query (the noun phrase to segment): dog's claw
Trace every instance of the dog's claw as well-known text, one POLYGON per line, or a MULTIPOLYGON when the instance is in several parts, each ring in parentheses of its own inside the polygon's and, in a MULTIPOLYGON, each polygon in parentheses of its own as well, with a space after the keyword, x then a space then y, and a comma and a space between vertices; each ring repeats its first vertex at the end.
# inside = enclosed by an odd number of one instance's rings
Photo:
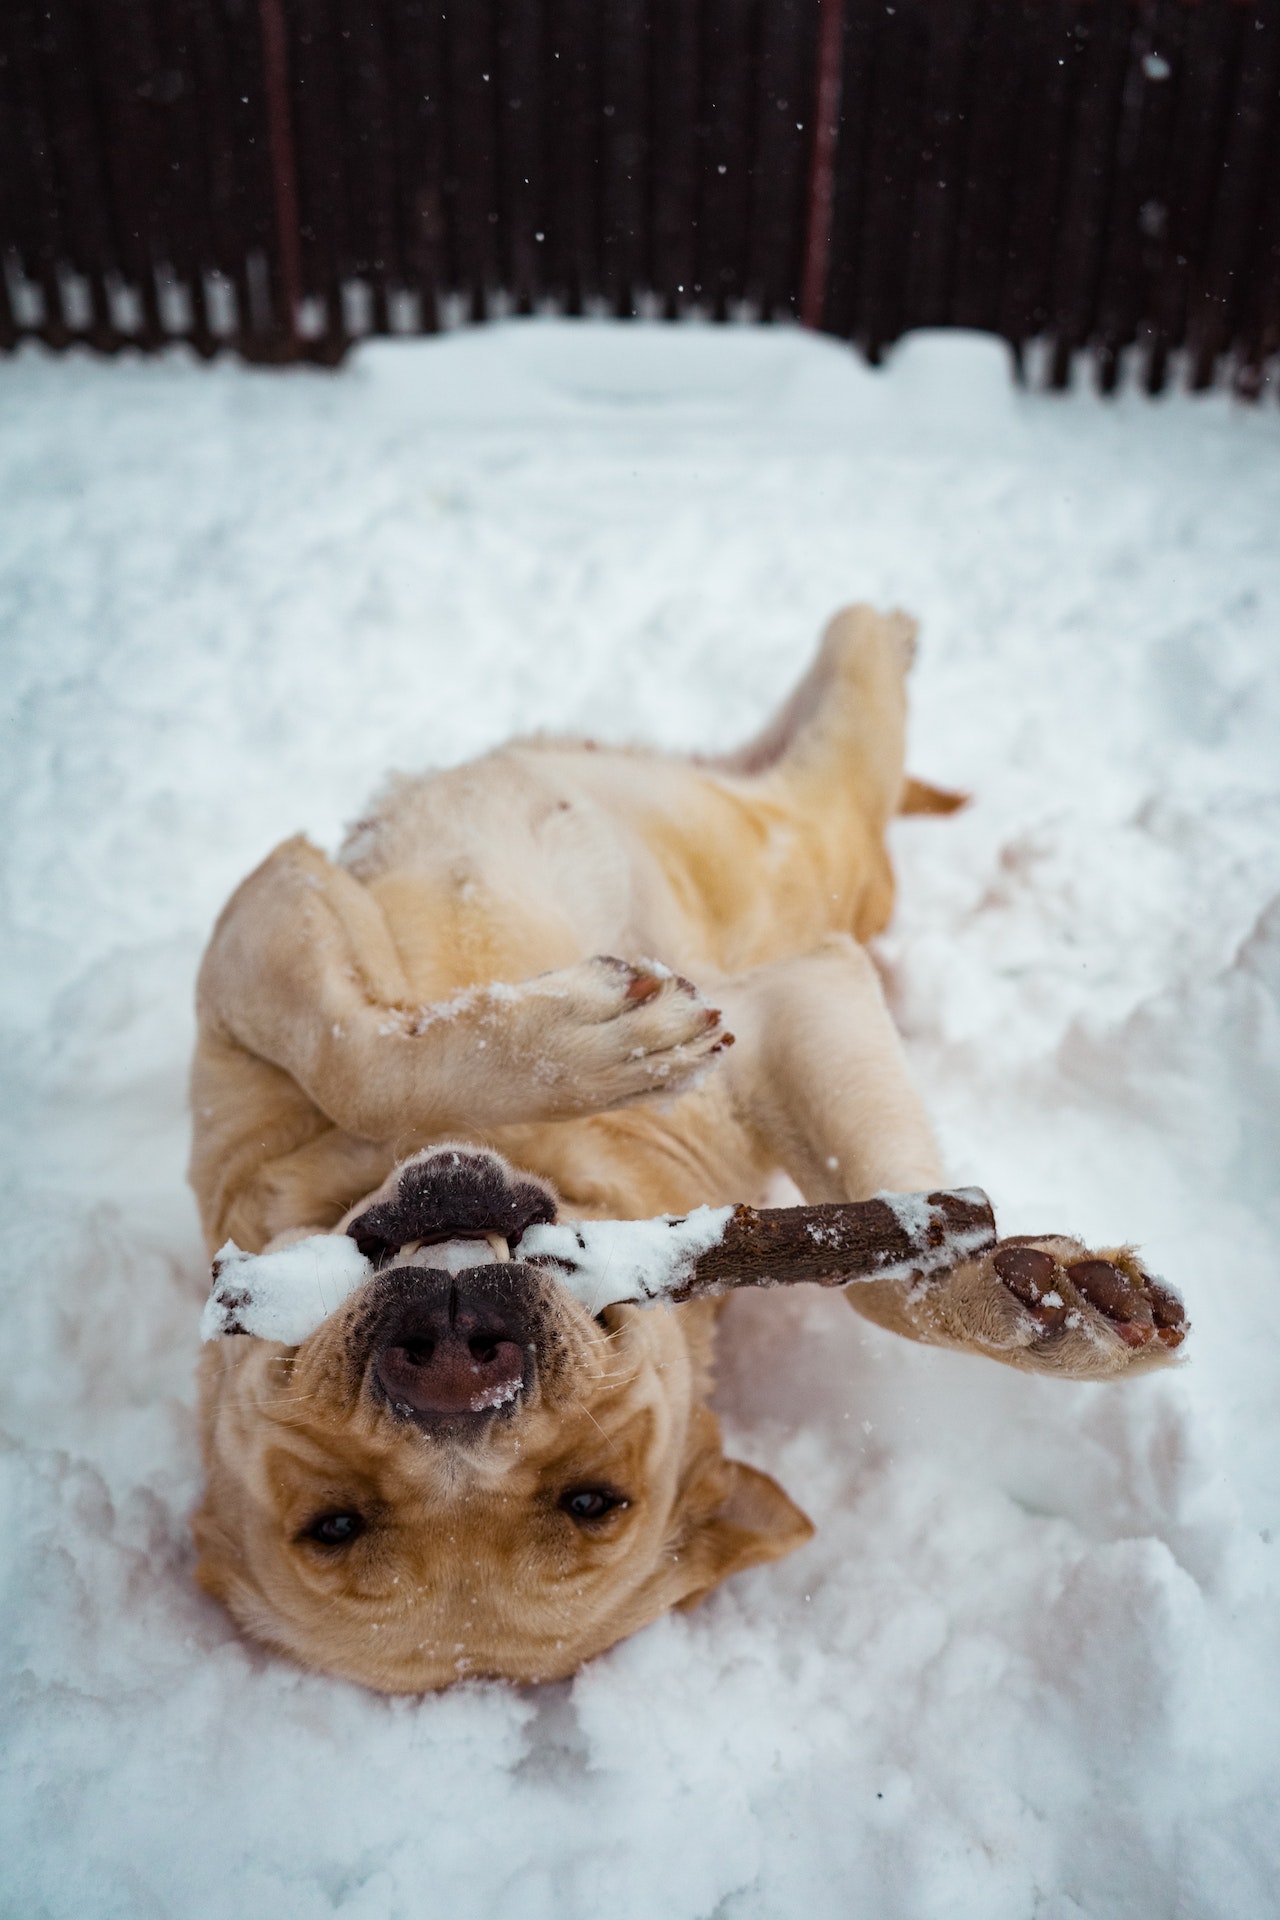
POLYGON ((1126 1345, 1135 1349, 1149 1344, 1154 1335, 1154 1328, 1139 1321, 1113 1321, 1111 1323, 1115 1332, 1126 1345))
POLYGON ((625 991, 625 999, 635 1004, 642 1004, 651 999, 661 991, 661 981, 651 975, 642 973, 636 975, 630 982, 625 991))

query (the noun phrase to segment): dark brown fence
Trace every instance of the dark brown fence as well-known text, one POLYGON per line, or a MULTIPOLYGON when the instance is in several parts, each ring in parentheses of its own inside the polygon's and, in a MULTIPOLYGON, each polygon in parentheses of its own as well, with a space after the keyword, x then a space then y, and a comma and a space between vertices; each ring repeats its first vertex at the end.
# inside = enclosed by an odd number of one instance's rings
POLYGON ((961 325, 1000 333, 1062 385, 1078 352, 1089 350, 1107 387, 1127 362, 1153 392, 1165 384, 1173 355, 1198 387, 1224 375, 1256 393, 1280 347, 1280 0, 575 0, 4 0, 0 31, 0 346, 34 335, 50 344, 156 348, 179 336, 205 355, 227 346, 254 360, 335 359, 361 333, 416 333, 503 313, 536 311, 799 320, 853 340, 872 358, 911 326, 961 325))

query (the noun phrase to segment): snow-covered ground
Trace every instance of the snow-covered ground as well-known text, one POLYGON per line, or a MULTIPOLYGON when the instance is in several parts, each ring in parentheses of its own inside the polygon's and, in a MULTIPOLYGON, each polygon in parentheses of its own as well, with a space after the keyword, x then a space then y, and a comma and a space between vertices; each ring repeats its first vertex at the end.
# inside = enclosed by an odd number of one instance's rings
POLYGON ((1164 1920, 1273 1914, 1280 1882, 1280 1204, 1280 411, 1211 398, 1113 402, 1016 394, 992 342, 917 337, 877 376, 835 344, 791 333, 529 323, 361 351, 339 375, 22 357, 0 364, 0 644, 3 661, 3 1211, 5 1784, 0 1800, 0 1910, 23 1920, 435 1920, 1164 1920), (1125 1387, 1065 1386, 893 1342, 824 1294, 741 1297, 730 1308, 719 1397, 735 1449, 776 1473, 820 1525, 812 1545, 629 1642, 564 1686, 390 1701, 298 1671, 249 1647, 193 1588, 186 1521, 198 1484, 191 1383, 206 1271, 183 1171, 192 971, 229 888, 280 838, 301 827, 331 845, 387 766, 448 762, 540 726, 716 749, 747 735, 798 674, 826 614, 853 596, 904 604, 923 616, 912 766, 978 796, 957 819, 899 823, 900 911, 881 958, 956 1177, 991 1189, 1006 1232, 1047 1227, 1137 1241, 1187 1297, 1196 1327, 1182 1371, 1125 1387))

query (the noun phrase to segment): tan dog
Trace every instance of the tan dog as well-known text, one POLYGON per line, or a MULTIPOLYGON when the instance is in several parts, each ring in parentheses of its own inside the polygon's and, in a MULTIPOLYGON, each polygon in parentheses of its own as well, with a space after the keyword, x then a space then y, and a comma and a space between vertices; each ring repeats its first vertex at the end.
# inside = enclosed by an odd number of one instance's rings
MULTIPOLYGON (((333 863, 301 837, 279 847, 236 893, 218 923, 199 978, 192 1174, 211 1251, 229 1237, 251 1252, 317 1231, 350 1232, 378 1263, 377 1274, 298 1346, 225 1338, 208 1349, 202 1377, 207 1496, 195 1522, 200 1578, 252 1635, 310 1665, 395 1692, 438 1688, 468 1674, 555 1679, 670 1608, 692 1605, 731 1572, 790 1552, 811 1526, 772 1479, 724 1457, 707 1395, 714 1302, 589 1314, 555 1280, 507 1254, 531 1219, 631 1218, 758 1198, 779 1167, 815 1202, 942 1185, 936 1150, 863 942, 886 925, 894 895, 884 830, 898 808, 947 810, 950 799, 904 779, 905 680, 915 633, 910 619, 857 606, 831 622, 814 666, 776 722, 747 751, 718 764, 554 742, 517 743, 456 771, 397 781, 333 863)), ((854 1307, 908 1337, 979 1351, 1039 1371, 1102 1379, 1169 1361, 1182 1335, 1180 1308, 1129 1256, 1052 1239, 1004 1248, 927 1286, 887 1280, 848 1289, 854 1307)))

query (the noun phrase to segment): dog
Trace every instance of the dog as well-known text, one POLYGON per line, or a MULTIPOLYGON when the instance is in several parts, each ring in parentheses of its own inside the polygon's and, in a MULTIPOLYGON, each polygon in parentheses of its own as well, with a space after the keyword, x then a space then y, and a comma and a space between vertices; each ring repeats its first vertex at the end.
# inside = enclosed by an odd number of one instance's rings
MULTIPOLYGON (((461 768, 394 781, 333 862, 302 837, 280 845, 237 890, 217 923, 198 977, 191 1176, 211 1254, 227 1240, 252 1253, 322 1232, 352 1237, 371 1261, 370 1278, 295 1347, 264 1338, 220 1339, 206 1346, 200 1383, 206 1490, 194 1523, 199 1581, 252 1637, 310 1667, 392 1693, 439 1689, 471 1675, 555 1681, 672 1608, 692 1608, 729 1575, 790 1553, 811 1536, 810 1521, 770 1476, 726 1457, 708 1404, 717 1300, 590 1312, 545 1269, 510 1254, 530 1225, 555 1219, 635 1219, 760 1198, 781 1169, 810 1203, 940 1188, 939 1154, 864 944, 887 925, 894 896, 885 829, 898 810, 947 812, 961 800, 904 775, 905 685, 916 633, 908 616, 855 605, 832 619, 811 669, 765 733, 731 758, 701 760, 555 740, 518 741, 461 768)), ((1071 1378, 1112 1379, 1173 1362, 1186 1329, 1179 1302, 1124 1248, 1096 1254, 1064 1236, 1003 1244, 928 1284, 890 1277, 846 1289, 854 1308, 895 1333, 1071 1378)))

